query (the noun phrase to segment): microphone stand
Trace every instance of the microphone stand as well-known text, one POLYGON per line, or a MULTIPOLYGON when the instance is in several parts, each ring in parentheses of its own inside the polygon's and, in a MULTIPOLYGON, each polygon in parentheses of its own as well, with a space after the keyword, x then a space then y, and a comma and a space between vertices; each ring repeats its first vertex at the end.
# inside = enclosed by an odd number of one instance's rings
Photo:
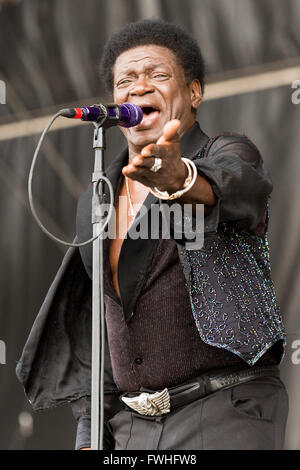
MULTIPOLYGON (((91 446, 92 450, 103 450, 104 391, 103 387, 104 367, 104 350, 105 346, 104 323, 104 302, 103 269, 103 232, 93 243, 93 260, 92 295, 92 366, 91 389, 91 446)), ((103 215, 102 207, 104 196, 103 190, 104 172, 105 131, 103 126, 106 116, 101 123, 93 123, 95 127, 94 131, 93 146, 95 153, 94 171, 92 175, 93 192, 92 203, 92 213, 93 237, 97 236, 101 230, 103 215)))
MULTIPOLYGON (((93 238, 97 236, 101 230, 101 234, 93 243, 93 269, 92 330, 92 361, 91 394, 91 446, 92 450, 103 450, 104 420, 104 365, 105 343, 104 294, 103 275, 103 241, 104 233, 101 228, 104 217, 103 210, 104 195, 103 191, 104 181, 108 185, 111 195, 109 204, 114 205, 113 196, 113 189, 109 180, 105 177, 104 172, 105 128, 110 127, 119 122, 122 117, 122 111, 117 106, 117 112, 111 113, 109 107, 101 105, 96 105, 102 109, 98 118, 100 122, 93 122, 95 127, 94 134, 93 147, 95 151, 95 165, 92 180, 93 187, 92 210, 93 238)), ((127 111, 127 116, 134 112, 134 119, 130 119, 131 125, 137 125, 142 119, 142 110, 138 109, 129 103, 123 104, 123 108, 127 111)), ((93 113, 87 115, 87 120, 93 120, 93 113)), ((111 209, 107 218, 108 221, 112 214, 111 209)))

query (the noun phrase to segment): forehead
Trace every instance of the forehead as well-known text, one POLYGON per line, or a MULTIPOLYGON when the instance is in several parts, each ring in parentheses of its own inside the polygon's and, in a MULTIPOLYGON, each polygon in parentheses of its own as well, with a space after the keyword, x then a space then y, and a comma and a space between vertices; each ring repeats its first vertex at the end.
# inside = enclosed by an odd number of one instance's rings
POLYGON ((154 45, 146 45, 142 46, 139 46, 128 50, 119 55, 117 58, 113 68, 114 74, 119 74, 127 71, 128 70, 137 70, 144 67, 150 65, 152 66, 159 65, 157 66, 164 65, 171 67, 172 69, 181 68, 174 53, 166 47, 154 45))

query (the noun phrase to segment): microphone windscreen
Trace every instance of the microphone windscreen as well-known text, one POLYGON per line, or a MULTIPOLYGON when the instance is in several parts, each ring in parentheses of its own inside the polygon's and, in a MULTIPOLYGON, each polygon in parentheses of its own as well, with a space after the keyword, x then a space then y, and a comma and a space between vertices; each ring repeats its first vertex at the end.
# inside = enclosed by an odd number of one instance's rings
POLYGON ((142 109, 138 106, 130 103, 125 103, 121 105, 119 105, 120 109, 120 115, 121 113, 119 125, 127 128, 136 126, 142 121, 143 117, 143 113, 142 109))

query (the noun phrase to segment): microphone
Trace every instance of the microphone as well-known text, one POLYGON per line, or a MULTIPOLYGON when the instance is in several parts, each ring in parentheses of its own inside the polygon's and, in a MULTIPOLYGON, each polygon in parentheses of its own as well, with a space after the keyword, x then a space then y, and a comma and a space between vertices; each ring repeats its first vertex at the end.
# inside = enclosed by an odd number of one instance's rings
POLYGON ((118 105, 114 104, 110 105, 96 104, 90 107, 72 108, 68 108, 61 110, 61 116, 69 118, 78 119, 85 121, 103 122, 103 126, 106 127, 119 126, 128 128, 136 126, 143 120, 143 111, 139 106, 128 103, 118 105))

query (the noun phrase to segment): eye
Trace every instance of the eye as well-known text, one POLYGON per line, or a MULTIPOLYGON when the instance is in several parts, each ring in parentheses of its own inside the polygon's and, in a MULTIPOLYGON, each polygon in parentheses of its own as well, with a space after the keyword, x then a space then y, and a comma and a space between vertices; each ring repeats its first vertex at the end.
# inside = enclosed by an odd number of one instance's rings
POLYGON ((168 78, 167 74, 163 73, 155 73, 154 75, 153 73, 153 78, 160 80, 160 79, 163 80, 168 78))
POLYGON ((118 87, 122 87, 127 85, 131 83, 132 83, 132 79, 128 78, 127 78, 125 79, 124 79, 118 82, 116 86, 118 87))

